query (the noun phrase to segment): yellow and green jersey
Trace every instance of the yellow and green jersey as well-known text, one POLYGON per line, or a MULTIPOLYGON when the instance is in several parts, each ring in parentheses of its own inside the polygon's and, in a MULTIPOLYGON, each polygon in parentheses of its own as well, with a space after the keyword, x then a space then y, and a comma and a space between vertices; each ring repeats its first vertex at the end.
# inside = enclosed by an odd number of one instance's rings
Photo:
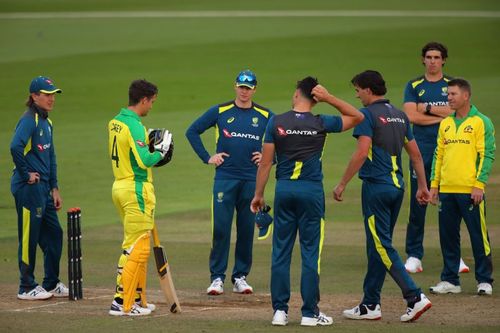
POLYGON ((143 182, 152 182, 152 176, 151 167, 155 165, 162 158, 160 152, 149 152, 149 140, 146 129, 141 122, 140 117, 134 112, 124 107, 117 116, 110 121, 108 125, 109 143, 109 155, 111 159, 114 176, 116 181, 121 180, 129 180, 143 182))
POLYGON ((431 178, 431 187, 435 188, 439 187, 439 191, 445 193, 470 193, 473 187, 483 189, 488 179, 495 156, 496 145, 494 136, 495 132, 493 125, 490 119, 478 111, 476 107, 472 105, 467 117, 458 120, 455 113, 441 121, 438 133, 437 145, 433 160, 431 178))

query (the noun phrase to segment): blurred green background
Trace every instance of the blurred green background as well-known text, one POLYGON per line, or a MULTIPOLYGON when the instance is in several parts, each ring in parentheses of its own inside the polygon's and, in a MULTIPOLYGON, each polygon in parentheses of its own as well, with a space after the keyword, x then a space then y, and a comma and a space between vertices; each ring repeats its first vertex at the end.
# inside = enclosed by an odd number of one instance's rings
MULTIPOLYGON (((133 79, 144 78, 157 84, 160 90, 158 99, 148 117, 142 121, 148 127, 166 127, 174 133, 175 151, 173 162, 154 172, 160 233, 180 274, 179 288, 203 290, 208 282, 207 258, 210 245, 210 202, 213 168, 202 163, 194 153, 183 134, 192 121, 211 106, 232 99, 234 78, 240 70, 250 68, 257 74, 259 83, 255 101, 279 113, 289 110, 295 82, 308 75, 314 75, 333 93, 359 107, 349 80, 364 69, 375 69, 383 74, 388 86, 388 96, 395 105, 402 106, 403 89, 407 81, 424 73, 419 51, 426 42, 436 39, 449 47, 449 58, 445 68, 447 74, 467 78, 473 86, 473 103, 496 124, 500 123, 497 98, 500 85, 500 2, 463 0, 438 2, 426 0, 415 2, 358 0, 354 1, 232 1, 226 0, 173 2, 156 0, 132 1, 64 1, 0 0, 0 100, 2 120, 0 125, 0 236, 1 270, 5 272, 0 279, 15 294, 17 225, 13 199, 10 193, 10 178, 13 165, 9 147, 14 128, 23 111, 31 78, 47 74, 63 90, 51 115, 59 170, 59 182, 65 208, 82 206, 89 269, 97 274, 88 277, 86 286, 105 286, 113 289, 113 274, 121 239, 121 224, 111 200, 112 174, 107 149, 107 123, 127 102, 127 89, 133 79), (117 11, 160 13, 169 13, 169 17, 117 17, 117 11), (88 13, 89 17, 79 16, 68 18, 56 12, 88 13), (352 10, 351 15, 335 17, 334 10, 352 10), (105 12, 107 18, 97 18, 94 12, 105 12), (255 10, 253 17, 244 14, 255 10), (18 14, 34 13, 29 17, 18 14)), ((323 160, 327 198, 327 230, 322 273, 322 288, 327 293, 352 291, 360 294, 365 259, 359 188, 361 183, 356 179, 348 186, 343 203, 332 203, 331 190, 339 179, 355 147, 351 132, 329 136, 323 160), (340 263, 357 262, 357 267, 345 271, 347 285, 329 284, 330 279, 340 282, 330 266, 337 252, 347 256, 340 263)), ((420 278, 425 285, 437 281, 441 263, 436 227, 437 209, 429 208, 426 245, 428 260, 436 265, 420 278)), ((500 164, 495 163, 487 189, 490 234, 499 236, 500 164)), ((254 275, 263 277, 254 284, 265 289, 269 272, 269 242, 256 245, 254 275)), ((402 256, 407 211, 405 202, 395 240, 402 256)), ((205 146, 214 152, 213 130, 204 134, 205 146)), ((464 255, 473 264, 468 239, 465 232, 464 255)), ((313 112, 337 114, 330 106, 320 105, 313 112)), ((272 200, 274 181, 270 181, 265 194, 272 200)), ((492 238, 493 252, 498 251, 499 238, 492 238)), ((386 291, 398 293, 392 281, 386 291)), ((474 283, 472 275, 467 277, 471 287, 474 283)))

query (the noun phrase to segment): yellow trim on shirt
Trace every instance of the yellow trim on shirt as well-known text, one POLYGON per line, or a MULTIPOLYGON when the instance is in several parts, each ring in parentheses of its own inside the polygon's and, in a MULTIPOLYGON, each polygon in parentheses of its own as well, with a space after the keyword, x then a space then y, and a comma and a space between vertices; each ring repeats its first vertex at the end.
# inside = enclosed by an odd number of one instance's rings
POLYGON ((253 108, 258 112, 264 116, 266 118, 270 117, 269 116, 269 112, 265 110, 259 108, 255 106, 253 108))
POLYGON ((295 163, 295 167, 292 176, 291 175, 290 179, 294 180, 298 179, 301 173, 302 165, 303 167, 303 162, 301 161, 296 161, 295 163))
POLYGON ((412 82, 412 84, 411 84, 414 89, 426 79, 423 78, 420 80, 412 82))
POLYGON ((219 107, 219 114, 220 114, 234 107, 234 104, 232 103, 226 106, 223 106, 219 107))
POLYGON ((398 170, 397 160, 397 156, 391 156, 392 165, 392 169, 391 173, 392 179, 394 183, 397 188, 401 188, 401 186, 397 177, 396 173, 398 170))

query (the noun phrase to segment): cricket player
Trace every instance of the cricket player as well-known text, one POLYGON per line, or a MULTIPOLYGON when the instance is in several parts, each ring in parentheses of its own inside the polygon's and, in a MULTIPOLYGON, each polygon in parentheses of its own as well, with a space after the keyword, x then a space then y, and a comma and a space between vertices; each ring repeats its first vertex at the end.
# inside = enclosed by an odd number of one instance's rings
MULTIPOLYGON (((427 185, 430 186, 430 176, 432 161, 436 145, 437 134, 440 122, 453 112, 448 105, 447 88, 450 77, 443 73, 443 68, 448 57, 448 51, 445 45, 437 42, 429 42, 421 49, 422 62, 425 67, 425 74, 408 82, 405 89, 403 109, 413 125, 413 130, 415 139, 423 158, 427 185)), ((417 179, 411 162, 410 165, 410 210, 406 238, 406 248, 407 258, 405 267, 409 273, 423 272, 422 260, 424 253, 423 244, 425 220, 427 205, 421 205, 416 201, 417 179)), ((465 273, 470 270, 461 259, 460 262, 460 272, 465 273)))
POLYGON ((427 188, 422 158, 413 136, 408 118, 405 113, 399 110, 384 97, 386 90, 385 81, 379 72, 369 70, 356 75, 351 81, 355 88, 356 94, 364 106, 361 110, 365 117, 363 122, 354 129, 353 135, 357 140, 357 148, 352 157, 341 180, 334 190, 334 200, 342 201, 345 188, 354 175, 359 171, 359 177, 362 181, 362 207, 366 236, 366 243, 368 262, 363 288, 364 296, 360 304, 354 308, 343 311, 343 315, 350 319, 362 319, 375 320, 381 318, 380 296, 387 271, 399 287, 407 304, 407 309, 400 319, 403 323, 417 320, 432 304, 414 282, 405 268, 397 251, 392 244, 392 236, 404 195, 404 185, 401 162, 401 153, 403 146, 408 153, 417 176, 418 186, 416 194, 419 204, 426 204, 430 199, 430 194, 427 188))
POLYGON ((478 283, 476 292, 480 295, 492 295, 493 272, 491 249, 486 223, 486 203, 484 192, 495 156, 496 149, 493 124, 490 119, 478 111, 477 107, 470 103, 471 93, 471 87, 468 81, 456 78, 448 82, 448 99, 450 107, 455 112, 440 123, 437 142, 437 146, 432 166, 431 181, 431 195, 434 203, 439 196, 439 234, 444 266, 441 275, 441 282, 430 288, 431 293, 461 293, 460 281, 457 273, 460 255, 460 223, 463 218, 469 232, 475 263, 475 277, 478 283))
POLYGON ((243 294, 253 294, 253 288, 245 281, 251 269, 254 229, 254 220, 255 216, 250 210, 250 204, 255 188, 255 180, 257 168, 261 160, 262 141, 267 123, 272 114, 270 110, 253 102, 253 97, 257 89, 257 77, 251 70, 244 70, 237 75, 235 82, 235 88, 236 96, 234 100, 214 106, 193 122, 186 132, 186 136, 197 155, 204 163, 216 166, 212 200, 212 244, 209 261, 211 283, 207 290, 208 295, 221 295, 224 291, 223 286, 225 281, 230 245, 232 222, 235 209, 237 234, 235 253, 235 262, 231 277, 233 285, 233 292, 243 294), (210 155, 204 146, 200 136, 204 131, 215 126, 216 150, 215 154, 210 155))
POLYGON ((39 76, 32 80, 29 89, 30 94, 26 104, 28 108, 21 117, 16 127, 10 146, 10 150, 15 166, 11 180, 11 191, 14 197, 18 219, 18 260, 20 275, 20 283, 17 298, 21 300, 43 300, 53 297, 68 297, 69 289, 59 280, 59 267, 62 250, 63 232, 58 219, 57 212, 62 206, 62 199, 59 192, 56 159, 53 136, 53 126, 51 121, 48 117, 54 106, 56 93, 62 92, 49 77, 39 76), (41 286, 36 282, 34 274, 37 246, 39 245, 44 254, 44 264, 45 276, 41 286))
POLYGON ((119 114, 108 123, 109 145, 109 154, 115 180, 112 189, 112 198, 122 220, 124 228, 124 240, 122 244, 122 253, 118 261, 116 291, 109 314, 116 316, 140 316, 149 314, 157 308, 146 300, 146 285, 147 263, 150 252, 150 232, 153 228, 154 222, 154 213, 156 201, 152 179, 152 167, 162 160, 167 154, 171 146, 172 138, 170 133, 166 130, 162 141, 154 146, 155 152, 149 152, 149 140, 147 132, 140 118, 147 116, 157 97, 158 90, 155 85, 145 80, 134 80, 129 87, 129 106, 120 110, 119 114))
POLYGON ((303 302, 301 326, 324 326, 333 324, 332 318, 321 312, 318 306, 320 295, 319 287, 321 252, 323 243, 325 203, 323 186, 322 161, 323 150, 328 133, 346 131, 362 121, 363 115, 351 105, 332 95, 312 77, 307 77, 298 82, 293 97, 293 110, 272 118, 267 126, 263 150, 263 157, 257 173, 257 183, 254 197, 251 204, 252 211, 256 213, 265 208, 264 191, 276 153, 277 158, 275 199, 274 204, 274 226, 271 275, 271 295, 274 314, 271 325, 284 326, 288 324, 288 304, 290 297, 290 264, 297 231, 299 236, 302 260, 301 283, 300 288, 303 302), (324 115, 312 115, 311 110, 318 102, 325 102, 336 108, 342 116, 324 115))

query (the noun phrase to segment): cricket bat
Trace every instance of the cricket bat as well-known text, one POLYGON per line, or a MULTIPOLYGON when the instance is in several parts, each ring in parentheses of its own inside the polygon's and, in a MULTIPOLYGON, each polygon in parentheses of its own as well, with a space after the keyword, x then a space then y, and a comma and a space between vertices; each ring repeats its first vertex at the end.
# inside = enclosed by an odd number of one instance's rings
POLYGON ((171 313, 181 313, 181 308, 172 279, 168 262, 163 246, 160 245, 160 241, 158 235, 157 229, 155 225, 152 231, 153 237, 154 247, 153 247, 157 270, 159 276, 160 282, 160 286, 163 292, 171 313))

